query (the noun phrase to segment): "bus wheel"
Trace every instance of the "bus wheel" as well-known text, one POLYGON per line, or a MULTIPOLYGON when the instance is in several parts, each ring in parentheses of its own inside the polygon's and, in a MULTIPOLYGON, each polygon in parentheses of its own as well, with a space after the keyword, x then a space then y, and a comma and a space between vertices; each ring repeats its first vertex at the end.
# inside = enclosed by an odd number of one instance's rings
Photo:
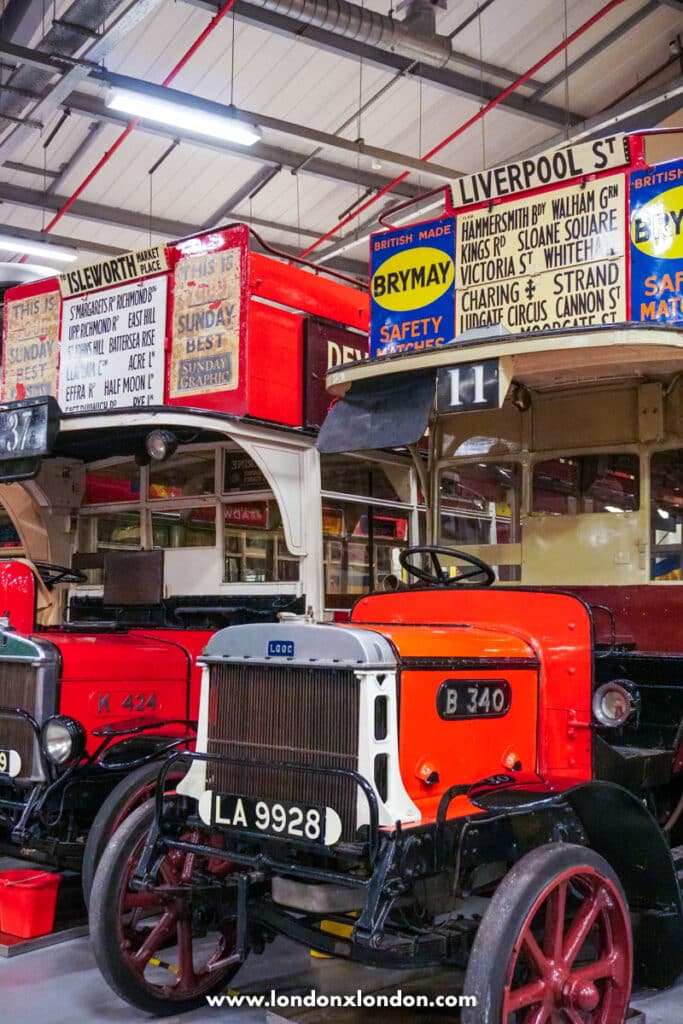
POLYGON ((620 882, 607 861, 592 850, 577 845, 561 843, 541 846, 518 861, 497 888, 475 937, 465 978, 464 995, 475 998, 477 1006, 462 1010, 462 1024, 576 1024, 623 1024, 628 1009, 632 975, 632 939, 628 907, 620 882))
MULTIPOLYGON (((113 789, 97 812, 90 829, 85 847, 81 871, 81 880, 84 903, 88 906, 95 873, 103 852, 114 833, 133 810, 154 796, 158 775, 164 762, 156 761, 142 766, 123 778, 113 789)), ((187 767, 180 762, 168 774, 169 792, 173 792, 176 784, 186 773, 187 767)))
MULTIPOLYGON (((172 850, 155 862, 155 877, 152 886, 142 890, 131 885, 133 876, 153 819, 153 801, 149 801, 132 813, 116 832, 103 854, 94 879, 90 902, 90 932, 96 961, 106 981, 119 996, 141 1011, 161 1016, 181 1013, 206 1004, 205 997, 223 990, 241 965, 230 960, 235 944, 235 924, 228 906, 222 906, 215 887, 204 899, 192 883, 203 884, 205 895, 213 863, 204 856, 172 850)), ((194 828, 181 836, 185 842, 209 844, 211 839, 194 828)), ((216 873, 225 874, 225 865, 220 865, 216 873)))

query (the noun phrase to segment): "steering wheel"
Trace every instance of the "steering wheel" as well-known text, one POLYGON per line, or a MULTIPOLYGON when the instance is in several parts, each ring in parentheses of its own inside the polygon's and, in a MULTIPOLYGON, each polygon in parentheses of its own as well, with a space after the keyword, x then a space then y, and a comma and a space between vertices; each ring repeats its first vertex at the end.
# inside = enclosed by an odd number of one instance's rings
POLYGON ((427 545, 409 547, 402 550, 399 555, 399 562, 404 569, 418 579, 433 585, 447 587, 465 585, 475 585, 490 586, 495 582, 496 578, 493 568, 484 561, 469 553, 451 548, 427 545), (472 568, 451 576, 442 566, 439 560, 439 555, 458 558, 470 564, 472 568), (434 569, 432 573, 409 561, 410 557, 417 554, 426 554, 430 556, 434 569))
POLYGON ((44 584, 50 590, 59 583, 79 583, 87 581, 87 576, 84 572, 64 566, 46 562, 37 561, 33 563, 37 569, 44 584))

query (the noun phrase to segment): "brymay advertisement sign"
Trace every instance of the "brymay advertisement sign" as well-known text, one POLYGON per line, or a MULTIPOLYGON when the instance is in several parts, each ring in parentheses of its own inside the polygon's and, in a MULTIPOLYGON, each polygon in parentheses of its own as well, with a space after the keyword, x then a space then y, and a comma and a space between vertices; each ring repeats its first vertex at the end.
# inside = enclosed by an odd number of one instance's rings
POLYGON ((653 321, 671 323, 683 322, 683 159, 652 168, 633 172, 630 177, 631 318, 635 321, 653 321))
POLYGON ((370 242, 370 282, 371 356, 393 353, 405 353, 438 347, 452 340, 454 332, 455 240, 455 220, 451 216, 374 235, 370 242))

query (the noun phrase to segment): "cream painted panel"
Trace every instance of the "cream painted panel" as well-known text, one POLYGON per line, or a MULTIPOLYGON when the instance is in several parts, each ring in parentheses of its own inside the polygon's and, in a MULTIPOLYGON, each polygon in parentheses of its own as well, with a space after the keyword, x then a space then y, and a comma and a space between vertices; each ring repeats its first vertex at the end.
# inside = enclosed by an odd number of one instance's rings
POLYGON ((207 548, 190 547, 179 549, 166 549, 164 556, 164 574, 165 592, 170 595, 183 594, 205 595, 218 592, 221 581, 221 564, 217 549, 213 547, 207 548))
POLYGON ((570 516, 531 515, 522 520, 522 582, 526 584, 543 585, 634 584, 648 582, 647 555, 648 514, 641 512, 597 513, 570 516))
POLYGON ((33 560, 50 561, 51 554, 46 523, 38 503, 20 482, 10 484, 0 484, 0 501, 9 514, 16 528, 27 557, 33 560))
POLYGON ((537 451, 560 449, 571 451, 581 448, 635 442, 638 438, 638 390, 634 387, 626 390, 601 389, 591 393, 550 394, 536 397, 533 406, 533 449, 537 451))
MULTIPOLYGON (((481 559, 491 565, 521 565, 521 544, 510 543, 508 544, 488 544, 474 545, 458 544, 457 549, 481 559)), ((456 564, 459 559, 455 559, 456 564)))

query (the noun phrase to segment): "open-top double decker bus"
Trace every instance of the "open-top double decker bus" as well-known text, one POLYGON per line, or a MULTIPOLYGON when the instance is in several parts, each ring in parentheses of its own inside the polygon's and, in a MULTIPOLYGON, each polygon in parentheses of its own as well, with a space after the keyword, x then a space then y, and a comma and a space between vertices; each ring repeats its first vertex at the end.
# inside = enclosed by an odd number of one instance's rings
MULTIPOLYGON (((679 637, 683 523, 683 280, 681 159, 648 162, 648 139, 619 137, 567 148, 455 183, 461 203, 437 220, 373 236, 371 344, 375 358, 331 371, 327 385, 336 398, 317 440, 322 455, 400 448, 411 452, 428 509, 425 541, 401 551, 392 590, 359 596, 348 623, 245 624, 220 630, 205 647, 198 743, 176 795, 139 808, 115 835, 98 868, 91 903, 91 929, 98 963, 113 990, 140 1009, 164 1015, 199 1005, 278 933, 325 952, 377 966, 465 968, 464 994, 477 1001, 460 1012, 465 1024, 624 1024, 632 986, 670 985, 683 969, 683 645, 679 637), (340 935, 320 927, 325 919, 347 924, 340 935)), ((654 135, 653 146, 676 146, 681 136, 654 135)))

